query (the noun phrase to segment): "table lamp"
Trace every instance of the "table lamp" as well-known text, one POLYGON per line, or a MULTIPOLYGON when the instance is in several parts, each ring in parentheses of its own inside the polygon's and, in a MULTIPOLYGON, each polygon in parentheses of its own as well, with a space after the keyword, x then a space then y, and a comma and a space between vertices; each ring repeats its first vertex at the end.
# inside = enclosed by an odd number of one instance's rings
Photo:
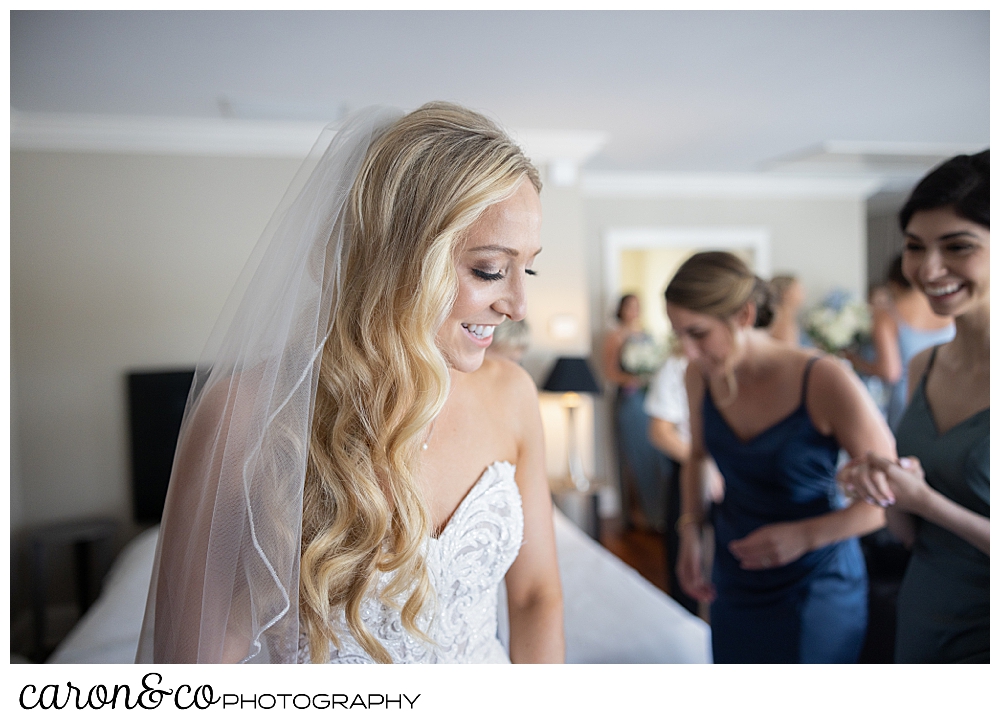
POLYGON ((600 389, 585 358, 579 357, 559 357, 542 388, 544 391, 562 393, 562 403, 567 411, 568 421, 568 439, 567 443, 569 470, 569 477, 574 487, 579 491, 587 491, 590 487, 590 482, 585 475, 579 449, 575 424, 575 410, 580 404, 580 393, 600 393, 600 389))

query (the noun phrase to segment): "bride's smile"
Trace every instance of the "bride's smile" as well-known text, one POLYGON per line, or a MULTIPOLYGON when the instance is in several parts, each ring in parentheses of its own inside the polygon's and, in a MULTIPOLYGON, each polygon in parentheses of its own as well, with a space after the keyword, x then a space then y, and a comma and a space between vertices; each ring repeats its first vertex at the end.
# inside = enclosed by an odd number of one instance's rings
POLYGON ((438 346, 451 368, 461 372, 473 372, 481 366, 486 349, 491 342, 494 328, 507 318, 518 320, 524 318, 526 310, 525 277, 534 274, 529 267, 540 250, 541 207, 538 194, 529 179, 523 179, 510 197, 487 208, 468 230, 464 244, 459 248, 457 258, 458 292, 450 314, 437 333, 438 346))

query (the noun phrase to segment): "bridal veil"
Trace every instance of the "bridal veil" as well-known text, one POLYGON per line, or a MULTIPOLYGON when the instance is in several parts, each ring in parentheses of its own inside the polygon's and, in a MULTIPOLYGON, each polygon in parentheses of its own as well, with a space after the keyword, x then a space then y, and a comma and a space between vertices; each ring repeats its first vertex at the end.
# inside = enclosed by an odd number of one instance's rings
POLYGON ((344 228, 344 208, 353 182, 372 142, 403 115, 397 111, 375 109, 359 112, 338 128, 328 127, 314 147, 265 230, 224 309, 196 371, 179 436, 136 661, 140 663, 291 662, 296 658, 299 636, 299 566, 303 487, 320 359, 342 283, 340 266, 350 239, 344 228))

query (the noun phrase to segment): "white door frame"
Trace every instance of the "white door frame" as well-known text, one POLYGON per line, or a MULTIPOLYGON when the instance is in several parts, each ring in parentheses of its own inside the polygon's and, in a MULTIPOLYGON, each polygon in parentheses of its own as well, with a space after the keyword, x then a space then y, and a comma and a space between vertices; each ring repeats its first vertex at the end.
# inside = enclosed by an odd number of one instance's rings
POLYGON ((762 227, 742 227, 696 226, 692 227, 624 227, 608 229, 604 234, 604 274, 602 308, 599 318, 603 319, 619 293, 620 253, 627 249, 693 248, 711 250, 745 249, 750 248, 754 250, 755 273, 765 279, 771 276, 771 246, 769 229, 762 227))

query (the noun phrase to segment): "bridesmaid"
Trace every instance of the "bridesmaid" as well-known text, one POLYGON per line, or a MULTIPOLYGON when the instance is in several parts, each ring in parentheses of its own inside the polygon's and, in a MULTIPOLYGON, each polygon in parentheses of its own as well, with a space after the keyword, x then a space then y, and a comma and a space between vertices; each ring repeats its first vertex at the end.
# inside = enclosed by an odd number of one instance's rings
POLYGON ((698 253, 682 265, 666 289, 667 314, 690 362, 685 380, 690 408, 691 446, 688 463, 682 470, 682 507, 678 575, 686 593, 701 601, 711 601, 713 652, 716 663, 856 662, 865 637, 867 616, 867 577, 857 537, 879 528, 885 523, 881 509, 863 502, 842 506, 834 477, 840 448, 859 456, 872 449, 885 456, 895 447, 888 427, 856 377, 837 361, 777 341, 756 325, 767 305, 766 287, 736 256, 723 252, 698 253), (723 500, 707 511, 699 473, 711 455, 726 481, 723 500), (701 528, 710 514, 715 537, 715 555, 711 584, 704 579, 701 528))
POLYGON ((898 462, 887 456, 867 455, 842 471, 841 480, 860 497, 885 505, 889 527, 913 551, 898 598, 896 662, 989 662, 989 442, 990 277, 989 210, 989 150, 973 156, 957 156, 932 171, 917 186, 899 214, 905 237, 903 272, 927 298, 936 315, 955 317, 956 334, 952 341, 916 355, 910 366, 910 402, 898 427, 898 462))
POLYGON ((773 319, 767 327, 769 334, 774 338, 793 346, 809 346, 808 338, 803 335, 798 322, 798 316, 805 299, 805 291, 800 281, 793 275, 787 275, 774 276, 770 281, 770 288, 774 298, 774 312, 773 319))
POLYGON ((844 354, 859 374, 877 376, 889 389, 885 414, 891 430, 896 430, 907 403, 909 386, 907 372, 909 364, 916 354, 935 345, 950 341, 954 336, 954 325, 951 319, 935 314, 924 294, 913 287, 902 271, 902 255, 893 261, 887 276, 886 287, 889 299, 885 304, 872 305, 872 343, 873 359, 869 361, 853 350, 845 350, 844 354))
POLYGON ((648 527, 661 532, 664 528, 666 499, 665 484, 670 474, 671 462, 651 444, 647 437, 649 418, 644 409, 649 376, 657 367, 655 340, 643 329, 640 302, 636 294, 626 294, 620 298, 616 313, 617 323, 605 338, 602 353, 602 366, 605 379, 617 386, 613 420, 619 465, 620 490, 624 521, 631 528, 632 502, 637 503, 648 527), (653 365, 649 370, 636 369, 634 358, 653 365))

